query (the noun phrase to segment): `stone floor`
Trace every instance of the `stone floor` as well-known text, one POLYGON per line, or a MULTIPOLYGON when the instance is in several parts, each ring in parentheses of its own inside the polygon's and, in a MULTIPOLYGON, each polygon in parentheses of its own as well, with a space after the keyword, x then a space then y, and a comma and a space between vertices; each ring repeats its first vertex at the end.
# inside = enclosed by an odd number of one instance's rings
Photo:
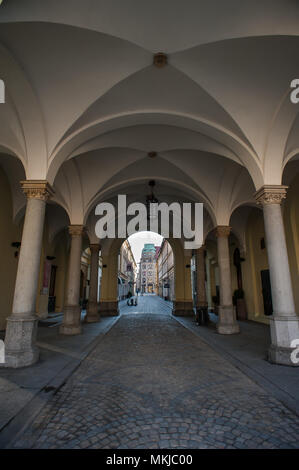
MULTIPOLYGON (((38 330, 38 345, 40 349, 40 357, 39 362, 28 368, 12 369, 0 368, 0 448, 5 447, 13 439, 20 429, 35 412, 48 400, 52 393, 49 389, 57 389, 62 385, 95 346, 118 319, 112 317, 102 318, 100 323, 92 324, 83 324, 83 334, 74 337, 59 335, 59 327, 63 318, 61 314, 53 321, 50 317, 48 322, 40 322, 38 330)), ((0 336, 4 340, 4 331, 0 336)))
POLYGON ((157 448, 167 449, 216 448, 299 448, 299 418, 209 346, 198 336, 171 317, 169 307, 154 296, 139 297, 138 309, 123 306, 121 318, 101 340, 66 383, 52 398, 15 444, 15 448, 54 448, 58 449, 81 448, 108 449, 157 448))

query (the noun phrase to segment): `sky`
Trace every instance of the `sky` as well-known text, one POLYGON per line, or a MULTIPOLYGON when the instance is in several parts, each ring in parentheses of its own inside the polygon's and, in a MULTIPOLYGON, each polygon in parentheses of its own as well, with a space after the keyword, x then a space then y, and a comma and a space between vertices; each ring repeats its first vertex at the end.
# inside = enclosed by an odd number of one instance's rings
POLYGON ((140 260, 142 251, 144 244, 148 243, 152 243, 156 246, 161 246, 163 239, 163 237, 155 233, 151 232, 138 232, 140 233, 136 233, 128 238, 136 263, 138 264, 140 260))

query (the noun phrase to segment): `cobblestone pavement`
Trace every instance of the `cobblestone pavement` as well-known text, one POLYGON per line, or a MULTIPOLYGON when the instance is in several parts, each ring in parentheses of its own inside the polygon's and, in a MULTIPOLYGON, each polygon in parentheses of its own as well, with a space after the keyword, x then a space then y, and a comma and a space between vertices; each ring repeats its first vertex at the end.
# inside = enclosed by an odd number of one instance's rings
POLYGON ((124 313, 118 322, 101 341, 62 388, 58 392, 16 443, 17 448, 56 448, 133 449, 144 448, 148 449, 235 448, 299 448, 299 419, 285 407, 180 324, 167 313, 171 309, 158 309, 162 301, 146 296, 140 303, 140 310, 152 308, 156 313, 124 313))
MULTIPOLYGON (((137 298, 137 306, 127 306, 127 300, 120 302, 120 310, 122 315, 129 314, 152 313, 164 313, 168 314, 171 313, 172 307, 172 302, 166 302, 159 297, 155 295, 151 294, 147 294, 143 295, 139 295, 137 298)), ((136 299, 136 296, 133 298, 136 299)))

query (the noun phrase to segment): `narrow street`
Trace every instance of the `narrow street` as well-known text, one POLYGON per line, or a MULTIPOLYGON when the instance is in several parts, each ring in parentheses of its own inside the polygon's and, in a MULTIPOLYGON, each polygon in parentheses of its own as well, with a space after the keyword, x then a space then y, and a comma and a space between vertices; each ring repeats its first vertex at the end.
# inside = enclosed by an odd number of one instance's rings
MULTIPOLYGON (((127 300, 121 301, 119 305, 120 311, 122 315, 130 314, 151 313, 155 314, 157 313, 161 314, 162 313, 170 314, 172 309, 172 302, 166 302, 162 300, 158 296, 151 294, 146 294, 137 296, 137 302, 138 302, 137 306, 127 306, 127 300)), ((136 299, 136 297, 133 298, 136 299)))
POLYGON ((123 305, 121 318, 101 340, 66 383, 54 396, 15 444, 15 448, 56 448, 60 449, 79 448, 110 449, 157 448, 298 448, 299 418, 213 350, 198 337, 171 316, 169 305, 154 296, 139 297, 138 308, 123 305))

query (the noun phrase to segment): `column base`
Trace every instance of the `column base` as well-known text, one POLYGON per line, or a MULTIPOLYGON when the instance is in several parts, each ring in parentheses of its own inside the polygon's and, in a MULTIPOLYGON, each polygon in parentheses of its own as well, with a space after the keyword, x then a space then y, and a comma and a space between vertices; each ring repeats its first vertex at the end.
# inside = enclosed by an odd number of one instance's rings
POLYGON ((174 301, 173 303, 173 307, 172 314, 175 316, 190 317, 194 317, 195 313, 194 312, 193 306, 193 302, 189 301, 174 301))
POLYGON ((219 334, 225 335, 229 335, 236 334, 240 333, 240 328, 236 320, 236 313, 234 308, 231 304, 231 306, 219 306, 218 310, 219 320, 216 327, 219 334))
POLYGON ((98 313, 99 306, 98 302, 95 302, 89 301, 88 306, 87 313, 85 319, 84 318, 85 323, 96 323, 100 321, 100 316, 98 313))
POLYGON ((39 302, 37 314, 38 319, 43 320, 48 318, 48 308, 49 298, 48 294, 41 294, 39 297, 39 302))
POLYGON ((23 315, 13 316, 13 315, 7 319, 7 326, 5 338, 5 363, 1 366, 11 368, 19 368, 31 366, 39 360, 39 350, 35 343, 36 341, 38 320, 35 315, 31 314, 30 316, 23 315))
POLYGON ((100 316, 99 314, 95 315, 93 315, 87 314, 84 320, 84 322, 89 324, 92 323, 96 323, 100 322, 100 316))
POLYGON ((118 305, 118 301, 103 301, 101 302, 100 302, 98 311, 99 311, 101 317, 112 317, 119 316, 120 312, 119 311, 118 305))
POLYGON ((60 326, 59 331, 60 334, 65 335, 71 336, 74 335, 78 335, 82 333, 81 316, 81 308, 78 304, 78 306, 65 306, 64 311, 64 313, 63 324, 60 326))
POLYGON ((295 316, 280 316, 276 315, 270 318, 270 323, 271 339, 272 343, 268 352, 268 359, 270 363, 298 367, 299 363, 294 363, 291 356, 294 349, 290 347, 293 340, 299 340, 299 317, 295 316))

